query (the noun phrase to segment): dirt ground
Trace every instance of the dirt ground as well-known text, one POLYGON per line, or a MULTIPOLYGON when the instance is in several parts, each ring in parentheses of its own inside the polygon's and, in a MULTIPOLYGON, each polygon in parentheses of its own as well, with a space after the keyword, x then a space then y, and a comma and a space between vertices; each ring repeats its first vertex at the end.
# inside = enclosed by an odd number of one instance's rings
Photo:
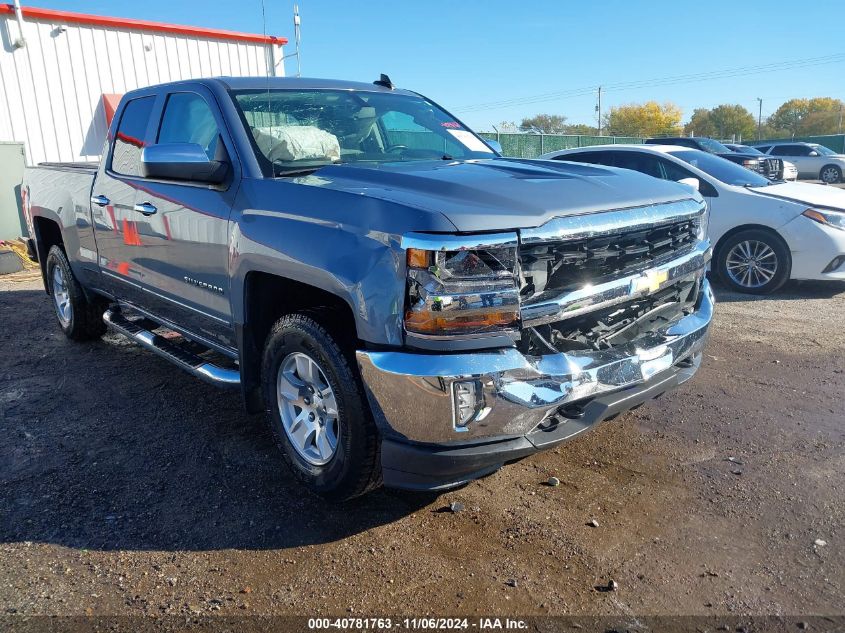
POLYGON ((508 466, 488 478, 438 497, 383 491, 337 507, 302 492, 284 466, 262 417, 243 414, 237 396, 197 381, 153 355, 111 334, 91 344, 75 344, 62 337, 39 282, 22 282, 0 277, 0 613, 74 615, 413 614, 686 614, 843 614, 845 605, 845 285, 792 284, 775 297, 756 299, 718 291, 718 312, 703 367, 694 381, 553 451, 508 466), (462 512, 442 511, 452 500, 466 504, 462 512), (543 485, 551 475, 561 479, 558 488, 543 485), (612 579, 617 591, 598 591, 612 579))

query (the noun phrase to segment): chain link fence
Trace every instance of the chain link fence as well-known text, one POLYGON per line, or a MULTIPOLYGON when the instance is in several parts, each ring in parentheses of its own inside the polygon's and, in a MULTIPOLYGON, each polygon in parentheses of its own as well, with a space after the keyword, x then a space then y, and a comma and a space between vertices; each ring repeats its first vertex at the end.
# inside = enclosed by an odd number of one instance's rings
POLYGON ((487 139, 498 141, 502 145, 502 154, 509 157, 528 158, 535 158, 548 152, 594 145, 613 144, 639 144, 643 142, 642 138, 636 137, 601 136, 593 135, 567 135, 543 134, 479 132, 479 135, 487 139))

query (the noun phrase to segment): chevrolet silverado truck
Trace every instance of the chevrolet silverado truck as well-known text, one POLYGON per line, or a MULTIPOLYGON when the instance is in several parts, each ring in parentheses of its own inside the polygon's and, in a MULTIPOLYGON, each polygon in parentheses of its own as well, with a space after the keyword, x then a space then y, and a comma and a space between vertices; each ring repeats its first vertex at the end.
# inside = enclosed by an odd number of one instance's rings
POLYGON ((99 338, 108 327, 213 385, 239 389, 248 412, 266 412, 281 452, 295 475, 311 490, 332 499, 352 498, 379 486, 438 491, 487 475, 505 464, 560 443, 689 380, 698 369, 714 308, 705 272, 710 255, 705 202, 693 188, 622 169, 550 161, 508 159, 430 99, 395 87, 385 76, 372 84, 292 78, 213 78, 154 86, 127 93, 114 114, 100 164, 46 163, 26 170, 22 187, 32 257, 39 262, 60 329, 72 340, 99 338))

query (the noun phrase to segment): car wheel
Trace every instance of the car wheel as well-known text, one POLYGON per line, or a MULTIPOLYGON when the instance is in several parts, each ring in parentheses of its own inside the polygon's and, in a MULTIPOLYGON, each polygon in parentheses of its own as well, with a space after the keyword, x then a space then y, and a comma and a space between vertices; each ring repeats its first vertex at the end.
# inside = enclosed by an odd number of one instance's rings
POLYGON ((828 184, 834 184, 842 181, 842 173, 839 167, 835 165, 826 165, 820 170, 819 179, 828 184))
POLYGON ((70 339, 79 341, 99 338, 106 330, 106 325, 102 317, 106 307, 104 302, 88 300, 74 275, 64 252, 59 246, 53 246, 49 251, 46 264, 47 286, 58 322, 65 335, 70 339))
POLYGON ((336 341, 311 314, 293 314, 276 321, 265 343, 262 365, 262 386, 270 423, 278 445, 286 461, 297 478, 315 493, 333 500, 344 500, 359 496, 381 485, 380 441, 376 427, 367 406, 359 376, 336 341))
POLYGON ((732 289, 740 292, 754 294, 768 294, 777 290, 789 279, 791 268, 791 256, 788 248, 781 238, 773 232, 760 229, 751 229, 734 234, 720 247, 717 259, 718 272, 722 281, 732 289))

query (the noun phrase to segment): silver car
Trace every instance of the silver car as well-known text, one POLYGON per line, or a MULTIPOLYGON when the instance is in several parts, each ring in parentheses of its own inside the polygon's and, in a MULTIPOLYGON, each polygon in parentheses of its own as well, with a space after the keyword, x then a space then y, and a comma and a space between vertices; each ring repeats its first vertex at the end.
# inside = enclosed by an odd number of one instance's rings
POLYGON ((843 173, 845 173, 845 154, 839 154, 821 144, 801 142, 783 142, 779 143, 756 145, 757 149, 765 153, 782 158, 794 164, 798 171, 798 178, 817 179, 829 184, 843 182, 843 173))

